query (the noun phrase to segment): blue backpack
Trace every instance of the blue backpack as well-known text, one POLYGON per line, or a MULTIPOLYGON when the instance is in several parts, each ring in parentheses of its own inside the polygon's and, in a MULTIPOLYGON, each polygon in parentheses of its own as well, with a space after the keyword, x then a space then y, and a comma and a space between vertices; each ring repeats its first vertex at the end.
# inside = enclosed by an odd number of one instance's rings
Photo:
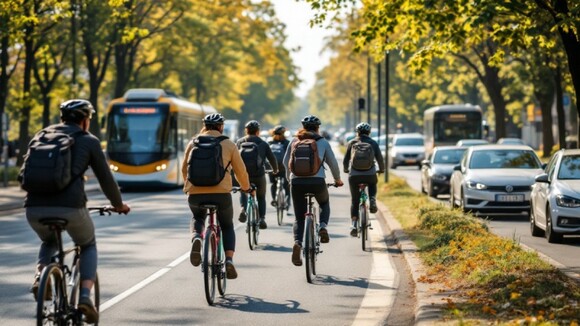
POLYGON ((283 159, 286 151, 286 148, 282 142, 274 142, 270 144, 270 147, 272 152, 276 158, 279 166, 283 163, 283 159))

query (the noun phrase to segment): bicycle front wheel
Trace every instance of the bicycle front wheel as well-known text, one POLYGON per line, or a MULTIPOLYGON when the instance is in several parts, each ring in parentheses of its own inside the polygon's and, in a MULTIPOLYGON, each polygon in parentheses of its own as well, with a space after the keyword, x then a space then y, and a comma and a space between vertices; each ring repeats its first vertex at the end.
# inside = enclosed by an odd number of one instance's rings
POLYGON ((368 212, 366 208, 366 205, 360 205, 359 208, 359 215, 360 231, 360 235, 362 246, 362 250, 365 251, 368 247, 367 243, 368 237, 368 212))
POLYGON ((209 305, 213 305, 215 297, 216 277, 215 269, 216 257, 216 249, 215 242, 216 244, 215 234, 209 227, 206 231, 204 239, 203 258, 202 267, 204 275, 204 284, 205 296, 207 301, 209 305))
MULTIPOLYGON (((75 308, 75 313, 74 317, 76 325, 85 325, 86 323, 83 319, 83 315, 77 308, 80 295, 81 282, 80 279, 79 264, 77 259, 77 262, 73 269, 71 273, 71 285, 70 294, 69 298, 70 306, 75 308)), ((98 275, 97 273, 94 283, 93 288, 91 292, 91 300, 94 304, 97 311, 99 311, 100 301, 100 291, 98 275)), ((92 325, 98 325, 98 321, 97 323, 92 325)))
POLYGON ((283 190, 279 189, 277 193, 276 204, 277 202, 276 210, 277 208, 277 221, 279 226, 281 226, 283 222, 284 212, 286 208, 285 197, 283 190))
POLYGON ((62 272, 58 266, 54 263, 45 267, 41 275, 37 296, 37 308, 36 317, 38 326, 47 325, 60 325, 65 323, 66 319, 66 310, 65 294, 66 288, 64 282, 64 277, 62 272))
POLYGON ((256 217, 255 212, 252 205, 251 208, 246 210, 247 216, 247 225, 248 243, 250 250, 254 250, 255 244, 254 238, 255 234, 256 224, 256 217))
POLYGON ((259 240, 259 225, 258 218, 259 214, 258 210, 258 206, 254 203, 253 208, 254 221, 253 226, 253 231, 254 235, 253 237, 254 247, 258 245, 259 240))
POLYGON ((313 217, 307 215, 305 221, 305 233, 304 254, 306 273, 307 282, 312 283, 316 274, 316 259, 315 234, 315 229, 313 221, 313 217))
POLYGON ((218 285, 218 289, 219 293, 222 297, 224 296, 226 291, 227 279, 225 269, 225 253, 223 245, 223 240, 221 235, 217 252, 218 262, 217 271, 218 285))

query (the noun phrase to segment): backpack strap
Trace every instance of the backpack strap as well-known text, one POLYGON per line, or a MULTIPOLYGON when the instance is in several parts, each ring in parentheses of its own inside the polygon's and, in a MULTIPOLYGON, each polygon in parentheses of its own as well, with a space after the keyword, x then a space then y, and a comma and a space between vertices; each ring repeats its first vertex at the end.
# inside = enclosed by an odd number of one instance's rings
MULTIPOLYGON (((218 143, 218 144, 222 142, 223 140, 228 139, 229 139, 229 137, 224 135, 222 135, 217 137, 216 138, 216 139, 218 143)), ((227 165, 224 168, 225 172, 226 170, 226 173, 231 164, 231 161, 229 161, 227 165)), ((221 147, 221 144, 220 145, 221 147)))

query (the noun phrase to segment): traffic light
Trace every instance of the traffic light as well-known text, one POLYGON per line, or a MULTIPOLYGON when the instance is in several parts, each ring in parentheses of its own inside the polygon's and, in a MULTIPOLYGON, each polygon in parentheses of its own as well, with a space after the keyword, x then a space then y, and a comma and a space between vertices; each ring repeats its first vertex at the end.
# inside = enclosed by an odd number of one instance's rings
POLYGON ((364 110, 365 108, 365 99, 361 97, 361 98, 358 99, 358 109, 360 110, 364 110))

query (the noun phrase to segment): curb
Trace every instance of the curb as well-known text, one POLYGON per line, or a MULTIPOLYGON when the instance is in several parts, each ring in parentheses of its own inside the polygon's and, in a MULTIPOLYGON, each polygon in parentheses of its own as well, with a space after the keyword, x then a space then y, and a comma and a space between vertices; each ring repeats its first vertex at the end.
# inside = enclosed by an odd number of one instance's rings
POLYGON ((446 304, 445 298, 449 297, 445 295, 444 289, 442 289, 436 284, 431 284, 422 280, 427 270, 418 256, 418 248, 408 237, 404 232, 401 225, 392 215, 388 207, 380 201, 376 201, 381 216, 385 221, 388 227, 403 255, 408 265, 415 287, 415 296, 416 300, 415 313, 415 325, 420 326, 443 324, 443 309, 446 304))

